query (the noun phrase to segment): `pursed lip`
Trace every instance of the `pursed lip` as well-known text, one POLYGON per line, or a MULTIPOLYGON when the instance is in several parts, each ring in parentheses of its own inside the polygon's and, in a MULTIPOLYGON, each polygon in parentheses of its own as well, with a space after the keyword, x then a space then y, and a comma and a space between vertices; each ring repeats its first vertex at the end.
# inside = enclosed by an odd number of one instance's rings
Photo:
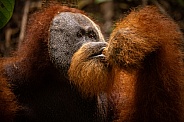
POLYGON ((91 57, 97 58, 100 57, 105 57, 104 53, 103 55, 103 50, 107 47, 103 47, 99 49, 98 52, 97 52, 90 56, 91 57))

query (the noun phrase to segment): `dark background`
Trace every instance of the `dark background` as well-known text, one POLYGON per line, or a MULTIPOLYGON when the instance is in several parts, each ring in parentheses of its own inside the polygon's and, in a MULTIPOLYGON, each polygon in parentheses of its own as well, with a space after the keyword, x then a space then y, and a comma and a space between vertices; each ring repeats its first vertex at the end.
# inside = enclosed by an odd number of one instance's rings
MULTIPOLYGON (((96 21, 100 26, 104 35, 107 40, 113 28, 114 23, 125 16, 130 10, 136 8, 134 7, 149 5, 156 5, 163 13, 168 14, 172 18, 174 19, 176 23, 178 23, 181 28, 181 32, 182 30, 184 33, 184 0, 60 0, 64 4, 68 4, 66 5, 74 7, 73 6, 85 11, 86 13, 92 17, 92 19, 96 21)), ((27 21, 29 17, 30 14, 43 7, 47 5, 47 0, 16 0, 15 2, 15 6, 13 15, 11 19, 5 27, 0 30, 0 57, 10 56, 12 52, 12 51, 17 50, 19 46, 22 42, 25 34, 27 21)))

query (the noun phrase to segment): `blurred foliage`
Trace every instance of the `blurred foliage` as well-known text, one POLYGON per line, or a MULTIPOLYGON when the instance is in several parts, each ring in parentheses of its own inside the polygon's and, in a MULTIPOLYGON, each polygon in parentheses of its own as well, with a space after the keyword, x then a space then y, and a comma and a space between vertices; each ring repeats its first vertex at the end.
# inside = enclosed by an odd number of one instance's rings
POLYGON ((178 4, 182 6, 183 8, 184 6, 184 0, 177 0, 178 4))
MULTIPOLYGON (((104 16, 105 13, 106 15, 106 12, 102 13, 102 8, 103 4, 109 2, 113 2, 113 8, 107 8, 106 7, 106 11, 110 11, 108 10, 111 9, 113 12, 112 20, 113 22, 117 21, 125 16, 132 8, 140 6, 151 5, 155 5, 160 8, 162 12, 166 13, 172 17, 180 26, 182 31, 184 31, 184 8, 183 3, 184 5, 184 0, 79 0, 79 4, 79 8, 84 10, 92 15, 93 18, 101 23, 102 23, 102 27, 105 21, 104 16), (80 4, 81 3, 85 2, 84 3, 86 4, 80 4), (101 2, 96 2, 96 1, 100 1, 101 2)), ((112 28, 108 28, 111 30, 112 30, 112 28)), ((109 32, 108 30, 108 36, 109 34, 110 30, 109 32)))
MULTIPOLYGON (((96 23, 100 25, 102 31, 107 40, 114 26, 114 23, 125 16, 133 8, 138 6, 153 5, 157 6, 162 12, 166 13, 172 17, 179 25, 180 26, 182 31, 184 32, 184 0, 17 0, 15 2, 14 12, 12 17, 5 27, 3 27, 0 31, 0 56, 8 56, 12 53, 11 52, 17 49, 17 45, 21 42, 20 39, 20 34, 22 31, 22 21, 24 17, 25 19, 25 11, 26 1, 30 1, 29 12, 29 14, 33 13, 37 10, 41 8, 43 2, 47 7, 47 2, 60 1, 61 4, 67 5, 71 7, 77 7, 77 8, 85 11, 96 23)), ((3 5, 1 1, 11 1, 9 0, 0 0, 0 5, 1 9, 3 5)), ((2 20, 0 17, 0 20, 1 21, 2 20)), ((4 23, 0 22, 0 24, 4 23)), ((2 16, 0 13, 1 18, 2 16)))

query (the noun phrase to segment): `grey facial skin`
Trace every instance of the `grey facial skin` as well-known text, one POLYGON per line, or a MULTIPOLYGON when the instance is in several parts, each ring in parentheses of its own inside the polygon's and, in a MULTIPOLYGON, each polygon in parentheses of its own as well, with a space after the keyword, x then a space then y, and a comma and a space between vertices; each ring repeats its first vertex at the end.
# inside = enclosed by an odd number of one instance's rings
POLYGON ((82 45, 83 44, 87 42, 97 42, 101 41, 104 42, 104 39, 98 26, 86 16, 82 14, 79 13, 63 12, 54 17, 50 27, 50 36, 48 44, 49 45, 49 49, 50 57, 55 66, 65 72, 68 70, 72 55, 79 49, 82 45))

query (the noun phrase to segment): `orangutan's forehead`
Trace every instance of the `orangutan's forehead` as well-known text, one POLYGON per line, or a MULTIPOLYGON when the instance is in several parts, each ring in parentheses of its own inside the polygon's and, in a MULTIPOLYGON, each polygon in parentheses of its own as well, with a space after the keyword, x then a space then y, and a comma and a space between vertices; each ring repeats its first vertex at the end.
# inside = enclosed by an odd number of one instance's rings
POLYGON ((63 26, 61 27, 66 26, 78 26, 76 25, 85 26, 94 26, 93 22, 86 16, 82 14, 78 13, 66 12, 62 12, 55 16, 51 24, 53 26, 63 26))
POLYGON ((90 18, 80 13, 65 12, 61 12, 63 13, 60 13, 54 17, 51 23, 50 29, 65 29, 70 30, 75 29, 79 27, 87 27, 85 26, 91 27, 96 30, 98 34, 100 39, 104 41, 103 36, 100 29, 98 25, 93 22, 90 18))

